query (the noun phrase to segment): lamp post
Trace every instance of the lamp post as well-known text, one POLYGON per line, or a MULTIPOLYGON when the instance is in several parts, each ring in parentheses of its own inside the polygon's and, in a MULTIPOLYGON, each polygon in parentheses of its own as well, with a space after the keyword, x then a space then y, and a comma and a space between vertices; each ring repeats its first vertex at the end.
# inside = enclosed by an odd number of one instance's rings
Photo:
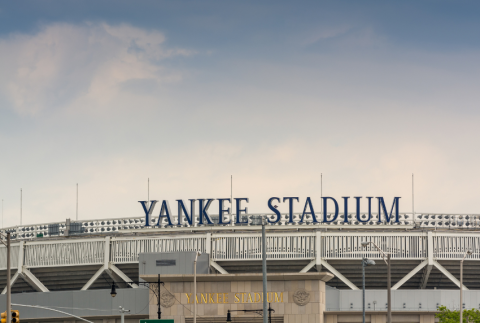
POLYGON ((362 272, 363 290, 363 323, 365 323, 365 267, 375 265, 375 262, 372 260, 371 259, 363 258, 362 261, 362 272))
MULTIPOLYGON (((158 281, 153 283, 154 282, 148 283, 150 282, 138 282, 140 281, 135 282, 131 281, 132 282, 121 282, 123 283, 130 284, 128 285, 134 284, 146 286, 148 288, 154 293, 157 298, 158 312, 157 310, 158 318, 159 319, 161 319, 161 307, 160 298, 161 300, 160 286, 164 284, 164 283, 160 281, 160 273, 158 276, 158 281), (155 288, 154 289, 155 284, 157 288, 155 288), (150 286, 150 285, 154 285, 154 286, 150 286)), ((111 293, 110 293, 113 298, 117 295, 115 281, 113 281, 112 284, 111 293)))
POLYGON ((130 310, 126 310, 121 306, 119 306, 119 311, 121 314, 121 323, 125 323, 124 317, 125 313, 130 312, 130 310))
POLYGON ((365 248, 370 244, 374 245, 377 250, 382 254, 383 259, 385 262, 387 266, 387 323, 391 323, 391 268, 390 263, 391 257, 390 253, 386 253, 377 246, 374 242, 370 241, 365 241, 360 244, 365 248))
POLYGON ((200 251, 197 251, 195 256, 194 267, 194 295, 193 293, 194 299, 194 318, 193 322, 196 323, 197 302, 196 297, 197 292, 196 287, 197 287, 196 280, 196 272, 198 256, 202 255, 200 251))
POLYGON ((467 250, 464 254, 464 255, 461 261, 460 262, 460 323, 463 323, 463 262, 467 255, 471 255, 472 253, 472 251, 471 250, 467 250))
POLYGON ((263 323, 267 323, 267 313, 268 309, 267 304, 267 273, 266 252, 266 218, 262 216, 262 263, 263 285, 263 323))

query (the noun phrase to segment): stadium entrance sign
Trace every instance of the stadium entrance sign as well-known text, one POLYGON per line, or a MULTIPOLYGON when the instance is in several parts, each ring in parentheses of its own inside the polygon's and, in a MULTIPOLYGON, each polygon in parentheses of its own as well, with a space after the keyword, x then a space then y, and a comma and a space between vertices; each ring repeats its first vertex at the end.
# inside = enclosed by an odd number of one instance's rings
MULTIPOLYGON (((189 225, 193 227, 196 216, 195 215, 196 203, 198 200, 198 225, 212 225, 216 224, 221 225, 244 225, 248 223, 248 219, 244 216, 248 214, 248 208, 244 205, 249 202, 249 198, 234 198, 235 210, 235 218, 232 218, 232 214, 231 210, 232 202, 230 198, 189 199, 190 207, 187 206, 188 203, 183 200, 176 200, 177 204, 178 216, 174 219, 168 200, 162 200, 157 225, 159 227, 164 217, 169 226, 178 225, 182 225, 183 217, 189 225), (209 213, 209 209, 214 201, 217 201, 218 213, 218 219, 215 224, 212 217, 209 213), (179 222, 174 224, 173 219, 179 222)), ((349 222, 348 217, 348 209, 350 197, 342 197, 344 206, 342 215, 339 211, 339 204, 335 198, 331 197, 322 197, 323 207, 323 214, 315 213, 314 206, 310 197, 307 197, 304 204, 300 204, 304 206, 299 223, 303 223, 306 215, 311 215, 313 223, 327 223, 335 221, 343 217, 343 222, 349 222)), ((283 197, 283 201, 280 197, 272 197, 268 200, 267 205, 274 215, 267 217, 268 223, 273 224, 278 223, 281 219, 281 214, 274 203, 288 203, 288 223, 295 223, 294 218, 294 204, 300 203, 299 197, 283 197)), ((382 222, 382 213, 387 223, 392 222, 399 223, 399 201, 400 197, 394 197, 389 214, 383 197, 376 197, 378 204, 378 222, 382 222)), ((372 200, 375 197, 366 197, 368 209, 368 215, 366 219, 361 218, 360 206, 362 197, 352 197, 355 201, 356 211, 356 219, 360 222, 369 222, 372 218, 372 200)), ((151 226, 150 219, 159 200, 153 200, 151 201, 139 201, 145 214, 145 226, 151 226)))

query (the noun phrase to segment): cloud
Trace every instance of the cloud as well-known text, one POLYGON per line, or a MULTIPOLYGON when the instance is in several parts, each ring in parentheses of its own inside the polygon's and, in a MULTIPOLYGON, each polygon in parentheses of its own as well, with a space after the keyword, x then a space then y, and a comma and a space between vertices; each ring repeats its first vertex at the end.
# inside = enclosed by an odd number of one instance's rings
MULTIPOLYGON (((18 188, 24 188, 24 222, 35 223, 62 220, 75 215, 75 183, 80 183, 80 215, 81 219, 140 216, 142 211, 137 201, 146 198, 146 179, 151 178, 150 198, 169 200, 173 204, 175 199, 226 197, 230 196, 230 174, 234 180, 234 197, 250 197, 249 212, 268 211, 266 203, 269 197, 299 196, 298 211, 308 195, 319 212, 320 176, 323 172, 323 193, 340 201, 342 196, 383 196, 389 201, 395 196, 401 196, 401 211, 411 211, 411 174, 416 173, 416 210, 434 212, 476 212, 478 205, 476 184, 480 176, 478 165, 479 154, 475 149, 479 135, 478 95, 475 86, 478 82, 478 52, 436 54, 393 48, 371 29, 352 26, 312 29, 312 33, 296 38, 298 46, 306 51, 279 55, 276 48, 257 52, 242 39, 235 39, 235 56, 225 44, 214 44, 212 56, 201 57, 191 50, 172 48, 162 32, 125 25, 112 25, 96 23, 48 25, 33 34, 13 34, 0 40, 0 92, 0 143, 3 151, 0 160, 0 194, 6 201, 6 215, 15 215, 7 221, 13 225, 19 212, 18 188), (316 54, 315 46, 331 48, 316 54), (375 45, 371 51, 364 50, 371 42, 375 45), (375 47, 387 43, 380 51, 375 47)), ((280 203, 281 210, 286 212, 286 203, 280 203)))
POLYGON ((174 49, 165 47, 165 34, 155 30, 150 31, 123 24, 114 26, 103 23, 88 23, 77 25, 63 23, 44 26, 36 34, 13 34, 0 40, 0 51, 2 55, 0 83, 2 94, 9 102, 15 111, 23 115, 36 115, 48 109, 63 109, 68 108, 76 110, 98 111, 98 109, 109 109, 127 93, 135 93, 138 87, 148 83, 147 88, 152 92, 163 84, 181 81, 182 77, 180 72, 167 69, 161 64, 164 60, 178 56, 189 56, 194 52, 183 49, 174 49))

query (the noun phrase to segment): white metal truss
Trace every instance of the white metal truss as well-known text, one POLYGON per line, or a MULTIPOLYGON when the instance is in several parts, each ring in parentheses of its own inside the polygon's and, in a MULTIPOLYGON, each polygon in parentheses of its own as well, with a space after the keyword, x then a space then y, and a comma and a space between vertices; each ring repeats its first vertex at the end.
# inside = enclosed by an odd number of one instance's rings
POLYGON ((312 268, 316 265, 316 259, 314 259, 301 270, 300 273, 306 273, 312 268))
POLYGON ((210 266, 214 268, 219 272, 222 274, 228 274, 228 272, 222 267, 217 263, 211 259, 210 258, 209 264, 210 262, 210 266))
POLYGON ((105 271, 116 281, 118 281, 118 277, 119 278, 130 285, 132 288, 138 288, 138 286, 137 284, 132 282, 130 278, 125 274, 117 267, 111 263, 108 264, 108 269, 105 271))
POLYGON ((103 249, 104 253, 103 260, 103 264, 102 266, 87 283, 83 286, 81 290, 85 290, 89 289, 94 282, 100 277, 103 272, 105 272, 115 281, 122 280, 127 283, 133 288, 138 288, 137 284, 132 282, 131 279, 112 263, 110 261, 110 237, 106 237, 104 242, 105 246, 103 249))
MULTIPOLYGON (((102 273, 106 272, 116 280, 131 281, 116 265, 138 263, 138 254, 146 252, 186 252, 199 251, 210 255, 210 265, 223 275, 228 272, 217 262, 228 261, 257 261, 261 259, 261 236, 259 231, 234 232, 235 227, 229 227, 230 231, 215 233, 200 231, 193 233, 187 228, 177 235, 128 236, 97 238, 99 237, 65 238, 43 241, 39 239, 28 241, 22 240, 13 244, 11 256, 12 268, 17 268, 11 284, 21 277, 36 290, 45 292, 49 290, 30 272, 32 268, 97 265, 101 267, 81 289, 88 290, 102 273)), ((267 230, 267 259, 281 261, 307 260, 309 264, 300 271, 306 272, 315 267, 319 272, 323 266, 352 289, 359 289, 330 264, 328 260, 360 260, 365 257, 372 259, 382 259, 382 255, 372 247, 362 248, 361 241, 373 241, 384 251, 390 253, 393 260, 418 260, 420 264, 391 288, 396 290, 423 268, 423 273, 420 288, 426 288, 431 270, 435 267, 450 280, 460 287, 459 281, 438 262, 446 260, 461 260, 466 249, 470 249, 474 252, 465 261, 480 260, 480 235, 476 232, 455 231, 451 232, 440 231, 414 232, 393 230, 389 232, 367 231, 355 232, 311 230, 300 232, 295 226, 272 226, 267 230), (283 228, 282 232, 270 229, 283 228)), ((0 246, 0 270, 5 269, 6 249, 0 246)), ((308 228, 314 229, 313 225, 308 228)))
POLYGON ((21 273, 20 274, 24 280, 36 290, 36 291, 41 292, 47 292, 49 291, 37 278, 28 268, 23 267, 23 269, 21 273))
POLYGON ((358 290, 359 288, 351 282, 333 267, 324 260, 322 258, 321 264, 326 268, 339 279, 343 282, 349 287, 353 290, 358 290))
MULTIPOLYGON (((455 278, 452 274, 445 269, 442 265, 435 261, 434 264, 437 269, 438 269, 448 278, 459 287, 461 286, 460 281, 455 278)), ((463 285, 462 288, 464 290, 468 290, 468 288, 463 285)))
POLYGON ((427 235, 427 240, 428 238, 427 245, 428 250, 427 253, 427 263, 424 268, 422 278, 420 284, 420 289, 425 289, 427 285, 430 274, 432 269, 434 265, 433 252, 434 248, 433 247, 433 234, 430 230, 427 235))
POLYGON ((425 260, 422 262, 405 276, 398 282, 392 287, 392 290, 395 290, 399 288, 400 287, 412 277, 420 270, 428 264, 428 260, 425 260))
MULTIPOLYGON (((10 284, 11 288, 13 286, 19 277, 21 278, 31 286, 38 292, 47 292, 49 291, 31 272, 23 263, 24 259, 24 252, 25 244, 24 240, 19 242, 18 250, 17 267, 17 271, 12 279, 11 278, 10 284)), ((7 287, 5 287, 1 294, 6 294, 7 287)))
POLYGON ((82 290, 88 290, 92 285, 101 275, 105 270, 104 266, 102 266, 89 280, 81 289, 82 290))
MULTIPOLYGON (((18 272, 18 270, 12 277, 10 282, 10 286, 13 286, 19 277, 20 276, 18 272)), ((7 287, 5 287, 2 292, 1 294, 6 294, 7 290, 7 287)))

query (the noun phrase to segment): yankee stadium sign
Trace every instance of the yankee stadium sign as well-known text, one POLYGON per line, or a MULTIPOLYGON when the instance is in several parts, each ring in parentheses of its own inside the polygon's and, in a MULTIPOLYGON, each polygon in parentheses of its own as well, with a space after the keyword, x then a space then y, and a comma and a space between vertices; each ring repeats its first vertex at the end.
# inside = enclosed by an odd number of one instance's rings
MULTIPOLYGON (((248 214, 248 209, 245 205, 249 202, 249 198, 233 198, 234 206, 230 198, 220 198, 212 199, 189 199, 189 203, 182 200, 176 200, 177 204, 177 216, 174 217, 168 201, 164 199, 161 203, 157 200, 147 201, 139 201, 145 214, 145 226, 151 226, 150 220, 157 204, 160 204, 159 210, 158 220, 155 226, 161 226, 163 222, 168 226, 180 225, 187 224, 191 226, 200 225, 244 225, 248 223, 248 218, 244 217, 248 214), (218 212, 218 216, 213 216, 209 214, 212 203, 216 204, 218 212), (195 209, 198 209, 198 222, 197 220, 195 209), (235 206, 235 213, 230 207, 235 206), (198 201, 198 208, 196 206, 198 201)), ((339 204, 335 198, 331 197, 322 197, 320 203, 323 203, 323 209, 322 213, 315 213, 313 203, 311 198, 307 197, 304 203, 297 197, 271 197, 266 204, 273 213, 273 217, 267 216, 268 223, 273 224, 277 223, 281 220, 282 216, 275 203, 286 203, 288 206, 287 223, 304 223, 305 218, 311 216, 312 223, 327 223, 340 220, 345 223, 349 222, 348 217, 349 216, 348 209, 350 197, 342 197, 343 201, 343 212, 341 215, 339 209, 339 204), (298 222, 294 218, 294 205, 296 204, 304 207, 298 222)), ((362 197, 353 197, 352 202, 354 202, 356 210, 356 220, 359 222, 368 222, 372 220, 372 204, 378 204, 378 212, 377 222, 390 222, 399 223, 399 201, 400 197, 394 197, 390 212, 387 212, 387 208, 383 197, 365 197, 366 201, 368 212, 363 212, 369 216, 361 215, 360 208, 362 197), (385 219, 385 221, 382 220, 382 214, 385 219)))

